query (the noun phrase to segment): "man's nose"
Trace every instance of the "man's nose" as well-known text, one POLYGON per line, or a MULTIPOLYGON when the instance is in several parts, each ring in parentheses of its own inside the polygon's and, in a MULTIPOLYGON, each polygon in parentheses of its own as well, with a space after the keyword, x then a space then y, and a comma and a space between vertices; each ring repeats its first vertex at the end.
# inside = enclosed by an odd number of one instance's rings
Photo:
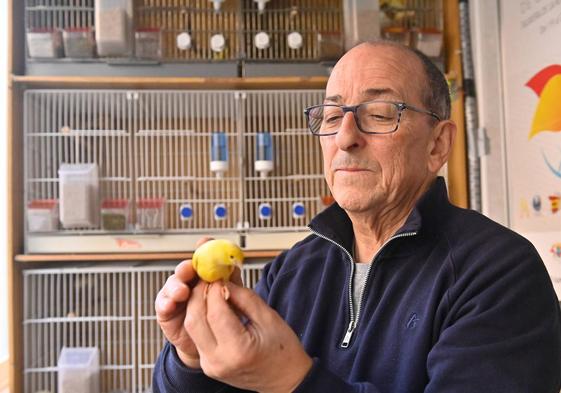
POLYGON ((360 131, 356 122, 353 111, 349 111, 344 114, 340 127, 336 135, 336 143, 340 150, 346 150, 351 149, 359 146, 364 142, 364 135, 360 131))

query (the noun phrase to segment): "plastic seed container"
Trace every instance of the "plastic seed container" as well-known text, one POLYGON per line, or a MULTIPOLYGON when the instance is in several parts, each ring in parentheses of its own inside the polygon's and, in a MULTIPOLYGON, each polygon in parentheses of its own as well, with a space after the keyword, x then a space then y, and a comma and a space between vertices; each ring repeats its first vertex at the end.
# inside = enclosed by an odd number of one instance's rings
POLYGON ((328 32, 321 32, 317 34, 318 50, 318 55, 319 59, 324 60, 337 60, 343 54, 344 50, 343 43, 343 39, 342 35, 338 33, 328 32))
POLYGON ((141 29, 137 29, 135 33, 135 53, 136 57, 140 58, 157 59, 161 58, 162 54, 162 36, 160 28, 143 28, 141 29))
POLYGON ((274 167, 273 156, 273 144, 272 137, 270 132, 259 132, 256 134, 255 147, 256 148, 255 155, 255 161, 254 165, 256 171, 260 173, 261 178, 267 178, 268 173, 272 171, 274 167))
POLYGON ((58 393, 100 393, 100 356, 98 347, 79 347, 75 348, 63 347, 58 360, 58 393))
POLYGON ((97 45, 97 51, 100 56, 127 56, 131 54, 132 50, 131 40, 132 32, 132 0, 96 0, 95 5, 95 15, 96 29, 95 33, 97 45))
POLYGON ((56 231, 58 228, 59 214, 58 205, 58 201, 54 199, 44 199, 40 200, 33 200, 27 204, 27 226, 29 232, 47 232, 56 231))
POLYGON ((211 136, 210 157, 211 155, 210 167, 210 171, 214 173, 217 178, 222 178, 224 173, 228 171, 228 161, 229 157, 228 150, 228 140, 227 136, 225 132, 213 132, 211 136))
POLYGON ((40 28, 36 28, 28 31, 27 34, 27 44, 29 57, 34 58, 58 58, 63 56, 63 50, 62 35, 60 29, 40 28))
POLYGON ((139 199, 136 204, 136 217, 137 215, 136 226, 138 230, 163 230, 165 226, 164 214, 165 202, 165 198, 147 198, 145 199, 139 199))
POLYGON ((407 28, 396 26, 390 26, 392 27, 387 27, 383 29, 383 34, 382 32, 383 38, 388 40, 397 42, 407 46, 411 46, 411 32, 407 28))
POLYGON ((436 29, 421 29, 414 32, 414 44, 417 49, 426 55, 430 57, 438 57, 441 55, 443 46, 443 36, 442 32, 436 29))
POLYGON ((99 225, 99 183, 98 168, 97 164, 62 164, 58 172, 59 176, 60 218, 63 227, 68 229, 75 228, 97 228, 99 225))
POLYGON ((64 48, 66 57, 73 58, 93 58, 95 50, 95 42, 94 33, 91 28, 68 28, 63 31, 63 36, 64 48))
POLYGON ((129 219, 130 216, 129 201, 125 199, 107 199, 101 202, 101 223, 102 229, 110 231, 123 231, 128 229, 129 219))

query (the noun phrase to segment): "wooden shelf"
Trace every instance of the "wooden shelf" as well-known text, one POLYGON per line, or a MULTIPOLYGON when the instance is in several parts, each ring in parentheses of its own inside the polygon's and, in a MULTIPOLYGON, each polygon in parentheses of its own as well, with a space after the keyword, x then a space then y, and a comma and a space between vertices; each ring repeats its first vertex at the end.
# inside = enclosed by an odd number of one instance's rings
MULTIPOLYGON (((184 253, 124 253, 102 254, 22 254, 16 255, 15 259, 17 262, 28 263, 59 262, 85 262, 130 261, 143 261, 182 260, 192 258, 193 252, 186 252, 184 253)), ((275 250, 269 251, 245 251, 244 254, 247 259, 267 258, 271 259, 279 255, 283 251, 275 250)))
POLYGON ((11 84, 35 88, 104 88, 159 89, 317 89, 324 88, 328 78, 323 76, 307 77, 250 77, 240 78, 234 77, 214 78, 182 77, 83 77, 75 76, 71 77, 63 76, 31 76, 11 75, 11 84))

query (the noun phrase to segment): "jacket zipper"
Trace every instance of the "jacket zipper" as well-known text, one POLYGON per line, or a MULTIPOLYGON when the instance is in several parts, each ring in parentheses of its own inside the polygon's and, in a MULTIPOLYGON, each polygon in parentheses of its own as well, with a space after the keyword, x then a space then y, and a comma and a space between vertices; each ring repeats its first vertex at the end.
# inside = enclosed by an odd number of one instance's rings
POLYGON ((353 290, 354 260, 352 256, 343 246, 319 233, 310 228, 311 232, 320 237, 328 241, 342 249, 349 258, 351 269, 348 285, 349 314, 350 316, 349 323, 341 343, 341 348, 348 348, 354 332, 358 324, 362 309, 363 301, 365 294, 368 281, 369 281, 372 268, 376 259, 385 246, 390 242, 398 238, 414 236, 418 233, 416 232, 406 232, 399 234, 393 236, 382 245, 373 258, 368 268, 365 285, 360 295, 356 318, 354 314, 353 300, 352 296, 353 290))

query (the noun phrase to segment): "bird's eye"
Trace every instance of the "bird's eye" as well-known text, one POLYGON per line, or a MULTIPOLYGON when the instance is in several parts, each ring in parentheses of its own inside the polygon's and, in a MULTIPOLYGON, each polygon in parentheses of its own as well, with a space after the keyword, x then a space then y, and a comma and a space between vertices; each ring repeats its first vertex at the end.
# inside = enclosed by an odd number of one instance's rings
POLYGON ((230 255, 230 259, 234 259, 234 256, 232 255, 230 255))

